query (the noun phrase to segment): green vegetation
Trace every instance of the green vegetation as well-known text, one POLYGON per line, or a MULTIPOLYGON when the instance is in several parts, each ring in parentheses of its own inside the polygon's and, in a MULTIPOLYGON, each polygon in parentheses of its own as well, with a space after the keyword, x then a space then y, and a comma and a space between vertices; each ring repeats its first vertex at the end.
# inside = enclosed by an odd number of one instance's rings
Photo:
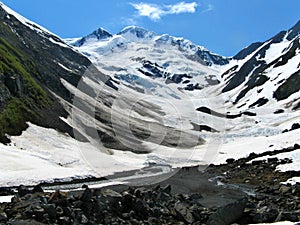
POLYGON ((30 70, 34 64, 32 61, 26 60, 24 56, 14 48, 10 45, 2 38, 0 36, 0 73, 10 76, 19 75, 24 82, 24 85, 27 96, 38 101, 36 102, 45 105, 47 102, 47 94, 37 83, 30 75, 24 67, 29 67, 30 70))
POLYGON ((19 51, 8 43, 4 39, 0 37, 0 83, 10 91, 10 99, 5 103, 3 108, 0 108, 0 141, 4 143, 8 141, 4 134, 16 135, 21 133, 27 126, 25 121, 31 121, 38 116, 37 111, 40 109, 48 106, 50 102, 46 92, 42 88, 34 79, 30 73, 36 71, 34 62, 27 58, 19 51), (19 90, 20 94, 14 93, 4 81, 9 80, 18 80, 19 90))
POLYGON ((1 128, 0 133, 0 141, 3 142, 7 142, 8 140, 5 136, 6 133, 12 135, 19 135, 23 129, 24 130, 27 127, 26 122, 26 118, 32 115, 33 114, 26 106, 21 99, 16 98, 12 98, 8 103, 5 109, 1 114, 0 112, 0 124, 1 128))

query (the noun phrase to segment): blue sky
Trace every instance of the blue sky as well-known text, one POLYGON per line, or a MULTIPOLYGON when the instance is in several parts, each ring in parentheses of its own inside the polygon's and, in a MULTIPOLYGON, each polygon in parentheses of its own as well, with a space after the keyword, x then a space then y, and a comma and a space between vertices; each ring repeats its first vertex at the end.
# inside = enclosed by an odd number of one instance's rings
POLYGON ((62 37, 79 37, 90 33, 97 28, 102 27, 112 33, 116 33, 128 25, 138 25, 155 32, 159 34, 167 33, 174 36, 187 38, 197 44, 204 46, 212 51, 225 56, 231 56, 235 54, 244 47, 256 41, 265 41, 282 30, 288 29, 296 23, 300 18, 300 0, 204 0, 195 1, 159 0, 145 0, 141 1, 133 0, 18 0, 2 0, 3 3, 24 16, 62 37))

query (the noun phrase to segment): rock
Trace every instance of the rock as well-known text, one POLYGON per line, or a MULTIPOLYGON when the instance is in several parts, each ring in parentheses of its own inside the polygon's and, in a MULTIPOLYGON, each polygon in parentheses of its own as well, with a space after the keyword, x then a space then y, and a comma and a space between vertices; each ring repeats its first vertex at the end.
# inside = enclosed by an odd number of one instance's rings
POLYGON ((94 204, 95 209, 94 209, 97 214, 101 213, 102 216, 102 212, 103 212, 108 209, 107 208, 108 205, 103 202, 102 201, 98 199, 99 200, 96 200, 95 206, 94 204))
POLYGON ((190 224, 194 222, 194 218, 192 214, 192 212, 189 208, 188 205, 179 201, 177 201, 174 206, 174 211, 175 209, 177 219, 181 221, 186 222, 190 224))
POLYGON ((161 189, 160 185, 159 184, 153 189, 156 191, 160 191, 161 189))
POLYGON ((249 154, 248 158, 251 159, 257 158, 257 154, 253 152, 249 154))
POLYGON ((73 211, 70 207, 64 207, 63 209, 64 215, 72 219, 74 219, 75 215, 73 211))
POLYGON ((300 145, 296 143, 295 145, 294 143, 294 150, 299 149, 300 149, 300 145))
POLYGON ((72 224, 70 220, 70 218, 66 217, 59 217, 58 220, 58 224, 63 225, 65 225, 72 224))
POLYGON ((93 196, 93 191, 89 188, 87 186, 83 193, 81 197, 81 200, 85 202, 87 202, 91 200, 93 196))
POLYGON ((80 223, 83 224, 87 224, 89 221, 87 217, 83 214, 82 214, 80 219, 80 223))
POLYGON ((190 195, 190 199, 193 201, 197 202, 204 197, 199 193, 192 193, 194 194, 190 195))
POLYGON ((230 158, 226 160, 226 163, 231 164, 235 162, 235 159, 231 158, 230 158))
POLYGON ((168 185, 162 189, 162 193, 163 192, 167 194, 170 194, 171 192, 171 185, 170 184, 168 185))
POLYGON ((254 160, 253 162, 252 160, 252 165, 259 165, 265 162, 263 161, 265 160, 254 160))
POLYGON ((62 216, 64 213, 64 211, 62 207, 58 206, 56 209, 57 216, 62 216))
POLYGON ((121 200, 122 196, 121 194, 117 192, 110 189, 104 189, 106 190, 102 190, 101 193, 103 196, 104 197, 108 198, 113 199, 121 200))
POLYGON ((134 192, 134 196, 137 198, 141 198, 142 197, 141 190, 140 189, 136 189, 134 192))
POLYGON ((149 209, 149 208, 147 204, 144 200, 138 199, 137 200, 134 204, 133 207, 133 209, 137 214, 138 215, 143 218, 144 218, 148 217, 149 209))
POLYGON ((9 188, 4 187, 0 187, 0 196, 11 195, 15 193, 9 188))
POLYGON ((22 197, 30 193, 29 189, 25 186, 24 185, 20 185, 17 190, 18 192, 18 196, 21 197, 22 197))
POLYGON ((299 211, 291 212, 280 212, 277 218, 277 221, 286 221, 299 222, 300 218, 300 211, 298 210, 299 211))
POLYGON ((44 192, 41 186, 40 185, 36 185, 31 192, 34 193, 43 193, 44 192))
POLYGON ((36 206, 33 210, 33 214, 34 214, 36 219, 39 221, 43 221, 45 212, 44 208, 43 208, 39 206, 37 208, 36 206))
POLYGON ((6 222, 8 218, 6 213, 5 212, 1 212, 3 213, 0 213, 0 222, 6 222))
POLYGON ((280 160, 276 157, 272 158, 268 158, 267 161, 269 163, 277 162, 280 160))
POLYGON ((41 223, 36 221, 32 219, 24 220, 20 219, 22 220, 16 220, 9 223, 11 225, 44 225, 44 223, 41 223))
POLYGON ((284 185, 282 185, 279 190, 280 192, 280 193, 284 194, 288 193, 291 189, 292 188, 284 185))
POLYGON ((15 96, 20 97, 22 95, 23 91, 23 86, 24 88, 23 82, 21 76, 17 75, 13 75, 15 76, 5 76, 4 82, 7 87, 12 95, 15 96))
POLYGON ((104 202, 103 203, 107 204, 107 209, 111 211, 115 214, 119 214, 118 215, 122 213, 121 211, 122 211, 121 207, 122 195, 119 193, 110 189, 106 189, 101 191, 102 195, 100 199, 104 202))
POLYGON ((291 128, 291 132, 293 130, 299 129, 300 128, 300 124, 298 123, 294 123, 291 128))
POLYGON ((249 201, 245 198, 244 198, 224 206, 216 210, 209 218, 207 225, 217 225, 215 224, 222 225, 228 225, 233 223, 239 220, 243 215, 244 210, 246 207, 247 201, 249 201))
POLYGON ((279 212, 278 209, 273 208, 269 208, 266 206, 262 208, 257 210, 257 212, 253 217, 253 222, 258 223, 271 223, 275 221, 278 216, 279 212))
POLYGON ((149 223, 147 224, 156 225, 160 225, 161 223, 159 219, 154 217, 149 217, 147 221, 149 223))
POLYGON ((133 206, 133 197, 134 199, 133 195, 129 194, 131 193, 125 192, 123 196, 121 202, 123 206, 123 210, 126 211, 126 212, 131 210, 133 206))
POLYGON ((275 114, 279 114, 284 112, 284 110, 282 109, 278 109, 273 113, 275 114))
POLYGON ((44 209, 48 215, 51 222, 54 222, 56 219, 57 215, 56 211, 55 206, 54 204, 47 204, 49 205, 45 205, 44 208, 44 209))
POLYGON ((300 184, 296 184, 292 186, 291 189, 292 189, 291 193, 296 196, 300 196, 300 184))
POLYGON ((61 200, 67 199, 68 195, 68 193, 66 192, 62 192, 58 190, 56 191, 50 195, 49 199, 49 203, 57 203, 62 202, 61 200))

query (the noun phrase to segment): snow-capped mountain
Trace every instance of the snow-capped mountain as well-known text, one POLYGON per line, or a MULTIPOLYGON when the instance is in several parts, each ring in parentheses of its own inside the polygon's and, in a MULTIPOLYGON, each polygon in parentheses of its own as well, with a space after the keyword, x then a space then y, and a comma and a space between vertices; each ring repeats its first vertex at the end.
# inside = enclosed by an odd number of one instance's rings
POLYGON ((79 176, 96 175, 106 175, 114 172, 141 168, 150 164, 160 165, 163 170, 186 165, 220 163, 231 157, 241 157, 253 152, 264 152, 293 145, 298 142, 299 130, 291 129, 299 120, 299 23, 289 31, 283 32, 266 42, 253 44, 232 58, 222 57, 183 38, 177 38, 166 34, 160 35, 139 27, 127 27, 118 33, 113 35, 101 28, 83 38, 64 40, 22 17, 2 4, 0 8, 0 54, 1 58, 0 71, 0 134, 2 143, 11 141, 10 145, 1 145, 1 165, 6 165, 0 172, 0 183, 6 185, 13 183, 10 173, 25 182, 37 182, 43 179, 52 180, 61 171, 60 179, 79 176), (23 156, 26 164, 14 159, 15 155, 23 156), (45 168, 41 176, 39 168, 42 164, 45 168), (28 172, 31 177, 26 179, 28 172))
POLYGON ((110 34, 109 32, 101 28, 86 36, 72 43, 72 39, 68 40, 68 42, 75 46, 79 47, 83 46, 88 47, 94 47, 93 51, 105 53, 116 50, 119 48, 124 47, 124 48, 131 43, 144 43, 158 48, 160 46, 171 45, 183 52, 186 57, 189 57, 194 60, 197 60, 207 65, 211 65, 214 64, 219 65, 223 65, 228 63, 228 59, 226 58, 211 52, 204 47, 196 45, 190 41, 186 39, 173 37, 169 35, 165 34, 161 35, 157 35, 155 32, 149 31, 141 27, 133 26, 128 26, 115 35, 110 34))
POLYGON ((245 109, 263 106, 272 107, 281 103, 281 109, 284 110, 285 108, 295 110, 299 109, 300 105, 299 97, 300 83, 300 20, 296 25, 287 31, 282 31, 272 38, 262 43, 255 43, 244 49, 234 57, 226 67, 222 76, 223 81, 222 90, 228 97, 228 101, 235 105, 241 109, 245 109))
MULTIPOLYGON (((150 88, 143 88, 149 84, 149 78, 153 78, 157 78, 157 82, 151 79, 150 82, 154 88, 159 87, 161 83, 175 83, 179 84, 180 88, 187 90, 201 89, 205 86, 219 83, 217 68, 207 66, 216 66, 228 64, 229 59, 213 53, 203 47, 198 46, 183 38, 177 38, 166 34, 162 35, 158 35, 141 27, 131 26, 126 28, 114 35, 104 36, 104 38, 96 38, 94 34, 98 32, 97 31, 78 40, 68 39, 68 43, 73 45, 95 63, 100 71, 117 79, 127 82, 130 87, 148 92, 150 88)), ((154 93, 152 89, 150 93, 154 93)))

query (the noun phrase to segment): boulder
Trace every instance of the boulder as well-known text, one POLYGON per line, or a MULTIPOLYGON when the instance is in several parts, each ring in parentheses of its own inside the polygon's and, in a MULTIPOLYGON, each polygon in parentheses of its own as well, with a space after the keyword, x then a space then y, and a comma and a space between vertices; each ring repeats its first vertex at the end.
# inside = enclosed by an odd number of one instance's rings
POLYGON ((44 206, 43 205, 44 209, 48 215, 51 222, 54 222, 55 221, 57 216, 56 209, 54 204, 49 204, 44 206))
POLYGON ((149 207, 145 201, 140 199, 136 199, 138 200, 134 203, 133 208, 133 209, 137 214, 138 216, 143 218, 147 218, 149 213, 150 208, 149 207))
POLYGON ((18 192, 18 196, 21 197, 22 197, 30 193, 29 189, 25 186, 24 185, 20 185, 17 190, 18 192))
POLYGON ((93 191, 89 188, 87 186, 83 193, 81 197, 81 200, 85 202, 87 202, 91 200, 93 196, 93 191))
POLYGON ((43 193, 44 192, 41 186, 40 185, 36 185, 32 190, 31 192, 34 193, 43 193))
POLYGON ((183 203, 179 201, 177 201, 174 206, 174 209, 176 213, 176 218, 179 220, 190 224, 194 222, 194 218, 192 214, 192 210, 189 209, 189 205, 185 203, 183 203))
POLYGON ((275 221, 278 216, 279 212, 278 209, 274 208, 270 208, 266 206, 260 209, 259 208, 253 217, 253 222, 258 223, 271 223, 275 221))
POLYGON ((217 225, 215 224, 222 225, 229 225, 237 221, 243 216, 244 210, 246 208, 247 200, 248 202, 247 198, 243 198, 226 205, 222 207, 217 209, 209 218, 207 225, 217 225))
POLYGON ((3 223, 7 221, 8 217, 6 213, 5 212, 1 212, 3 213, 0 213, 0 223, 3 223))

